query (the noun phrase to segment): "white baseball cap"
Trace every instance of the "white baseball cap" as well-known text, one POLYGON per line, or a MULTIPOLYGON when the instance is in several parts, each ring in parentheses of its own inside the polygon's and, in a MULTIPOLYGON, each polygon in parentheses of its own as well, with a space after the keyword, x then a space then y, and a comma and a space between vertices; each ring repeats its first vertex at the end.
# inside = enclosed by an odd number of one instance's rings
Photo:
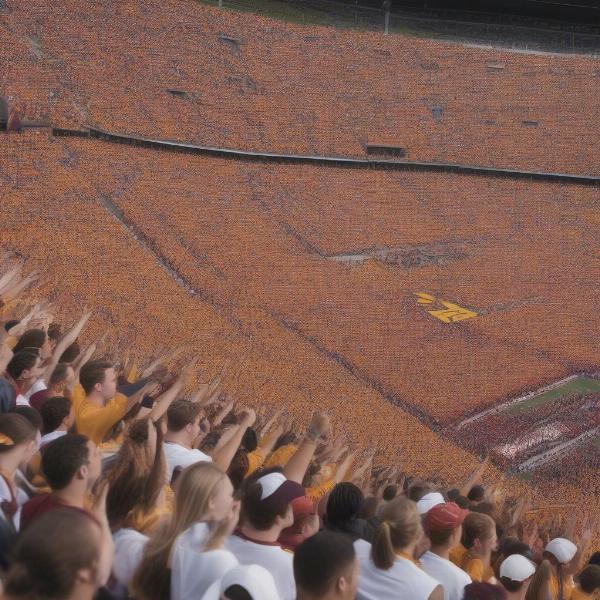
POLYGON ((231 586, 237 585, 245 589, 249 594, 253 600, 280 600, 273 577, 269 571, 260 565, 253 564, 251 565, 239 565, 229 570, 218 580, 211 585, 202 597, 202 600, 220 600, 222 594, 231 586))
POLYGON ((507 557, 501 564, 499 573, 501 578, 505 577, 513 581, 522 582, 533 576, 536 570, 535 564, 522 555, 515 554, 507 557))
POLYGON ((572 560, 577 552, 577 546, 572 542, 565 538, 555 538, 548 543, 545 548, 545 551, 550 553, 557 559, 559 563, 567 563, 572 560))
POLYGON ((442 494, 438 492, 432 492, 424 495, 417 503, 417 508, 420 515, 424 515, 432 508, 437 505, 445 503, 445 500, 442 494))

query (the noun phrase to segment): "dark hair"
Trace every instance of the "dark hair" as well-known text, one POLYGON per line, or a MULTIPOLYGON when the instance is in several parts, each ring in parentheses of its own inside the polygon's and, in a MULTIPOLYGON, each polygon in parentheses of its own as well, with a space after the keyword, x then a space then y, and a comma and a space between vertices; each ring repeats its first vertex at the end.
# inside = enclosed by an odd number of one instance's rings
POLYGON ((454 501, 460 508, 464 509, 468 509, 470 505, 469 501, 465 496, 459 495, 454 500, 454 501))
POLYGON ((596 565, 588 565, 578 576, 579 585, 584 592, 588 594, 591 594, 600 587, 600 566, 596 565))
POLYGON ((235 490, 239 489, 249 469, 249 461, 246 452, 240 448, 238 449, 231 462, 228 468, 227 473, 235 490))
POLYGON ((8 364, 6 368, 7 373, 15 380, 19 379, 19 378, 25 370, 32 369, 37 363, 39 356, 37 353, 29 351, 19 351, 21 352, 16 352, 8 364))
POLYGON ((61 490, 68 486, 79 469, 89 461, 89 449, 88 444, 89 438, 81 434, 66 434, 49 443, 43 448, 41 465, 43 473, 49 486, 54 490, 61 490))
POLYGON ((296 433, 289 431, 290 432, 285 432, 280 435, 277 440, 273 448, 273 452, 286 445, 295 443, 298 441, 298 437, 296 433))
POLYGON ((508 537, 501 540, 498 550, 498 554, 506 558, 512 555, 521 555, 533 561, 533 553, 530 547, 526 543, 522 542, 517 538, 512 537, 508 537))
POLYGON ((59 359, 59 363, 71 363, 76 360, 80 353, 80 347, 77 341, 76 341, 66 348, 59 359))
POLYGON ((169 407, 167 411, 167 427, 170 432, 178 432, 184 429, 189 424, 193 424, 202 410, 202 406, 198 403, 194 403, 188 400, 182 399, 174 401, 169 407))
POLYGON ((483 486, 477 485, 472 487, 468 493, 467 497, 470 501, 474 502, 478 502, 484 499, 485 493, 483 486))
POLYGON ((58 323, 54 323, 50 324, 47 331, 47 335, 50 340, 55 341, 59 341, 62 336, 60 326, 58 323))
POLYGON ((4 328, 7 332, 14 327, 20 323, 20 320, 16 319, 13 319, 8 321, 4 324, 4 328))
POLYGON ((456 488, 452 488, 446 494, 449 501, 455 501, 456 498, 460 496, 460 490, 456 488))
POLYGON ((398 492, 398 486, 396 485, 389 485, 384 488, 383 493, 383 500, 386 501, 390 501, 395 498, 398 492))
POLYGON ((55 396, 45 401, 40 410, 41 416, 43 423, 43 428, 42 432, 44 435, 54 431, 60 426, 62 422, 71 412, 71 403, 68 399, 61 396, 55 396))
MULTIPOLYGON (((248 485, 242 487, 243 493, 241 507, 241 520, 249 522, 251 526, 258 530, 263 531, 270 529, 275 523, 278 517, 283 518, 289 509, 290 504, 284 504, 279 511, 272 508, 261 501, 262 488, 260 484, 255 481, 258 477, 252 481, 249 480, 248 485)), ((259 476, 263 476, 262 471, 259 476)))
POLYGON ((499 580, 501 584, 507 591, 512 592, 516 592, 523 588, 523 581, 516 581, 507 577, 500 577, 499 580))
POLYGON ((54 370, 50 376, 48 384, 48 388, 58 384, 66 380, 69 365, 64 363, 58 363, 54 370))
POLYGON ((0 433, 11 439, 13 444, 4 444, 0 443, 0 453, 10 451, 17 445, 35 440, 36 434, 36 430, 29 420, 20 414, 11 413, 0 414, 0 433))
POLYGON ((258 446, 258 438, 255 430, 249 427, 248 427, 245 432, 242 438, 241 445, 247 452, 254 452, 258 446))
POLYGON ((469 583, 464 589, 464 595, 463 600, 505 600, 507 596, 505 590, 498 586, 487 583, 469 583))
POLYGON ((48 336, 43 329, 33 329, 25 332, 19 339, 13 350, 15 354, 26 349, 31 349, 35 348, 40 349, 44 344, 48 336))
POLYGON ((591 565, 596 565, 600 566, 600 551, 598 551, 593 554, 592 555, 589 561, 590 566, 591 565))
POLYGON ((35 409, 30 406, 24 405, 19 405, 21 406, 16 406, 12 412, 20 415, 27 419, 37 431, 41 431, 43 427, 43 423, 42 418, 39 412, 35 409))
POLYGON ((223 593, 224 598, 228 600, 253 600, 253 599, 249 592, 245 588, 240 585, 235 584, 228 587, 223 593))
POLYGON ((331 492, 327 502, 326 511, 326 521, 328 526, 339 527, 351 520, 357 518, 364 502, 364 496, 361 490, 354 484, 347 482, 343 482, 335 485, 331 492))
POLYGON ((5 593, 9 596, 39 598, 50 600, 61 600, 69 596, 82 569, 93 569, 98 559, 100 551, 97 538, 92 535, 92 528, 97 527, 94 520, 81 511, 58 509, 41 516, 22 532, 16 545, 13 562, 5 581, 5 593), (68 543, 64 542, 68 531, 68 543))
POLYGON ((102 359, 89 361, 81 368, 79 377, 80 383, 87 395, 91 393, 95 385, 99 383, 103 383, 105 378, 105 372, 115 366, 112 363, 102 359))
POLYGON ((322 531, 307 539, 297 547, 293 560, 294 576, 298 588, 316 597, 324 596, 331 588, 340 576, 348 571, 355 561, 356 555, 351 538, 344 535, 328 531, 322 531))
POLYGON ((407 495, 410 500, 417 502, 425 495, 430 492, 429 487, 420 484, 416 484, 411 486, 410 487, 407 495))
POLYGON ((456 529, 450 529, 438 531, 430 531, 426 529, 427 536, 428 536, 432 544, 433 545, 437 546, 446 544, 450 539, 455 530, 456 529))

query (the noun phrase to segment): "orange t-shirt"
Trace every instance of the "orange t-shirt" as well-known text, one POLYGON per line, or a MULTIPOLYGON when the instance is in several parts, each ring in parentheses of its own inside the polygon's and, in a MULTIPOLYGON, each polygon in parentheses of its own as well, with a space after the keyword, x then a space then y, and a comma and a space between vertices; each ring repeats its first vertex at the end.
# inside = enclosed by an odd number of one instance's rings
POLYGON ((451 562, 455 564, 456 566, 461 567, 464 561, 467 550, 462 544, 460 544, 454 548, 450 552, 449 557, 451 562))
POLYGON ((461 568, 470 576, 473 582, 487 582, 494 577, 494 572, 490 566, 486 567, 481 559, 474 557, 470 557, 467 552, 464 558, 464 560, 461 568))

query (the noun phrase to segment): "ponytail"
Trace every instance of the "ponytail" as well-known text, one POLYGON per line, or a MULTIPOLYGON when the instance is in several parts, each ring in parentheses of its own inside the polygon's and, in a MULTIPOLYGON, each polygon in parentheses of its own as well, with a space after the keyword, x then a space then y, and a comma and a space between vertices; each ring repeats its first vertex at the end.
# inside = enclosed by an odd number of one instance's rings
POLYGON ((390 528, 388 521, 383 521, 379 527, 371 551, 371 557, 376 567, 383 570, 389 570, 395 562, 395 552, 392 544, 390 528))
POLYGON ((421 522, 415 503, 404 496, 390 501, 384 508, 382 514, 382 522, 377 532, 375 540, 371 550, 371 557, 376 567, 383 570, 387 570, 391 568, 396 558, 396 552, 406 548, 415 542, 422 533, 421 522))

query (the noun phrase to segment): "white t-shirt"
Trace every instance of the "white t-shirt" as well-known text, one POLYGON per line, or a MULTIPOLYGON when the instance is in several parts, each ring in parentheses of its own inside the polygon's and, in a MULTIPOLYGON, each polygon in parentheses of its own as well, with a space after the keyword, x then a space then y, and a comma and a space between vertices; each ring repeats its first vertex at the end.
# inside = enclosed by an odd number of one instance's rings
POLYGON ((284 550, 277 544, 272 544, 256 542, 233 534, 226 542, 225 547, 234 554, 241 565, 257 564, 267 569, 273 576, 277 590, 282 600, 296 600, 296 591, 293 568, 293 554, 284 550))
POLYGON ((26 396, 22 394, 18 394, 15 401, 17 406, 30 406, 29 400, 26 396))
POLYGON ((448 560, 444 559, 428 550, 420 559, 421 565, 424 571, 429 575, 441 583, 444 589, 444 600, 462 600, 465 586, 471 583, 471 579, 467 573, 448 560))
POLYGON ((171 600, 197 600, 202 597, 210 586, 217 581, 228 571, 239 564, 235 556, 229 550, 221 549, 204 552, 203 548, 209 536, 209 526, 205 523, 196 523, 178 536, 173 546, 171 566, 171 600))
MULTIPOLYGON (((16 492, 16 500, 18 509, 11 519, 16 529, 19 530, 20 524, 21 508, 29 499, 28 495, 21 488, 17 487, 16 492)), ((3 477, 0 477, 0 502, 8 501, 9 502, 13 501, 10 488, 3 477)), ((2 514, 3 517, 8 520, 8 515, 2 514)))
POLYGON ((40 443, 40 447, 41 446, 45 445, 63 436, 67 433, 67 431, 55 430, 41 437, 40 443))
POLYGON ((43 379, 37 379, 34 383, 30 389, 26 392, 23 395, 29 403, 30 398, 36 393, 43 390, 47 390, 47 386, 43 379))
POLYGON ((126 590, 130 583, 142 559, 144 550, 149 538, 133 529, 127 528, 123 528, 116 531, 112 536, 115 548, 115 554, 113 564, 113 574, 118 583, 126 590))
POLYGON ((354 544, 360 566, 357 596, 356 600, 427 600, 435 588, 440 585, 438 581, 429 576, 412 561, 398 556, 390 569, 384 570, 377 568, 371 560, 371 544, 363 540, 357 540, 354 544))
POLYGON ((164 442, 163 446, 165 458, 167 466, 167 482, 171 481, 174 469, 178 467, 185 468, 198 462, 212 462, 212 458, 197 449, 188 449, 178 444, 170 442, 164 442))

